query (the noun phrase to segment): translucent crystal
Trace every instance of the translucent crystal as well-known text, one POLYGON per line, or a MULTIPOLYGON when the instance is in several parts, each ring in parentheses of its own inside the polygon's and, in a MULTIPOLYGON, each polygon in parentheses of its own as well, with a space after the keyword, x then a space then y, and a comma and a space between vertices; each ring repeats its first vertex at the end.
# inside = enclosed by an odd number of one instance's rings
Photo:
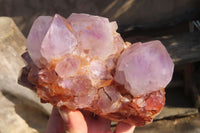
POLYGON ((39 61, 42 56, 40 51, 41 47, 41 44, 47 32, 51 22, 53 18, 54 17, 48 16, 39 16, 34 22, 31 29, 27 39, 27 45, 28 51, 34 63, 39 67, 41 66, 41 65, 40 61, 39 61))
POLYGON ((77 57, 73 57, 73 56, 71 57, 67 57, 62 60, 63 61, 58 62, 55 68, 56 73, 60 76, 60 77, 65 78, 76 75, 77 71, 78 72, 80 65, 80 61, 77 57))
POLYGON ((108 19, 106 18, 96 16, 92 16, 87 14, 76 14, 74 13, 68 17, 68 21, 69 21, 72 27, 72 30, 75 36, 77 37, 79 45, 78 46, 80 52, 88 54, 93 57, 104 58, 114 53, 114 46, 111 44, 113 43, 112 28, 110 24, 108 19))
POLYGON ((116 71, 115 80, 121 84, 125 85, 125 88, 134 96, 139 96, 160 90, 161 88, 165 88, 167 85, 171 80, 173 72, 174 66, 174 65, 166 49, 162 44, 160 41, 150 41, 152 42, 142 43, 138 43, 134 44, 128 48, 128 49, 123 52, 118 61, 116 71))
POLYGON ((41 50, 40 50, 43 57, 49 62, 54 58, 58 58, 68 53, 72 52, 77 44, 77 41, 74 35, 71 33, 70 28, 71 28, 68 23, 68 21, 59 15, 56 14, 53 19, 49 28, 44 38, 43 39, 41 46, 41 50))
POLYGON ((120 93, 114 89, 116 88, 112 86, 107 86, 109 87, 105 87, 104 89, 99 90, 98 95, 99 95, 99 99, 100 99, 98 103, 103 113, 108 113, 117 111, 122 106, 122 102, 121 101, 122 97, 120 93))
POLYGON ((41 57, 45 58, 50 63, 52 58, 58 58, 70 52, 74 49, 77 44, 77 41, 74 35, 71 33, 69 25, 66 19, 57 14, 53 17, 53 18, 49 16, 41 16, 36 19, 32 27, 28 36, 27 41, 28 51, 32 59, 35 63, 37 66, 41 66, 41 62, 40 61, 41 57))

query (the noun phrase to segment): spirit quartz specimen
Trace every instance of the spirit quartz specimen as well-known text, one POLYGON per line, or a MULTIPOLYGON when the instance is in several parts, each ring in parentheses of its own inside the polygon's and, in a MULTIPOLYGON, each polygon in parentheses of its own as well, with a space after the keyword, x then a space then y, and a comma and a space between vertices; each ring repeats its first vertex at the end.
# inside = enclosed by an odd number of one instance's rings
POLYGON ((118 27, 116 22, 110 22, 107 18, 85 14, 77 14, 73 13, 66 19, 57 14, 53 17, 49 16, 40 16, 34 22, 27 39, 28 52, 32 60, 27 60, 28 66, 28 81, 36 88, 38 96, 41 98, 42 102, 48 102, 59 108, 82 109, 90 111, 105 118, 115 121, 121 121, 138 126, 142 126, 152 121, 155 116, 160 112, 165 102, 165 93, 164 89, 170 81, 172 77, 174 65, 166 49, 160 41, 154 41, 143 43, 139 42, 134 44, 125 43, 119 33, 116 32, 118 27))

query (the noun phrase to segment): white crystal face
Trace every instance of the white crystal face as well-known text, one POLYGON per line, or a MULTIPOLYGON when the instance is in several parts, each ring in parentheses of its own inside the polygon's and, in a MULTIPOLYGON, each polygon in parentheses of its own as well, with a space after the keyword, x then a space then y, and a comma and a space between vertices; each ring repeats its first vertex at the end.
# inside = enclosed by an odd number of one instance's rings
POLYGON ((110 24, 108 19, 103 17, 93 16, 85 14, 76 14, 74 13, 68 17, 68 20, 72 27, 74 33, 78 40, 78 47, 80 51, 80 52, 87 53, 92 57, 101 58, 105 58, 112 54, 113 54, 114 50, 113 44, 112 25, 110 24))
POLYGON ((134 44, 128 48, 128 49, 123 52, 118 61, 116 71, 115 80, 121 84, 125 85, 125 88, 134 96, 139 96, 159 90, 166 87, 167 85, 170 81, 172 77, 174 65, 167 51, 160 41, 150 41, 152 42, 142 43, 138 43, 134 44))
POLYGON ((48 16, 39 16, 34 22, 31 29, 27 39, 27 45, 28 51, 34 63, 39 67, 41 66, 41 65, 40 61, 39 61, 42 56, 40 51, 41 45, 42 42, 49 28, 51 22, 53 18, 54 17, 48 16))
POLYGON ((41 45, 41 50, 40 50, 43 57, 49 62, 51 61, 51 59, 57 58, 61 57, 66 54, 72 52, 77 44, 77 41, 75 37, 70 30, 70 28, 68 25, 68 24, 67 20, 59 15, 56 14, 53 19, 51 24, 45 36, 41 45))
POLYGON ((78 70, 79 70, 80 64, 80 60, 76 57, 67 57, 62 60, 63 61, 58 62, 55 68, 56 73, 60 76, 60 77, 65 78, 72 76, 75 76, 78 70))

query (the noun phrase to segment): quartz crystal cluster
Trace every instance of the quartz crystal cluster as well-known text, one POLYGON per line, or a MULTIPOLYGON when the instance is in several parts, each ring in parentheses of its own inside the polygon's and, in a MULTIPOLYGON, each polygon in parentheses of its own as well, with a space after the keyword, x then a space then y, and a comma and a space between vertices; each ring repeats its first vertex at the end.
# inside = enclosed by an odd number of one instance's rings
POLYGON ((28 67, 27 80, 36 88, 38 96, 41 98, 42 102, 48 102, 59 108, 82 109, 90 111, 96 114, 114 121, 121 121, 138 126, 144 125, 152 121, 156 114, 158 114, 164 105, 165 101, 165 93, 164 89, 170 81, 172 77, 174 65, 166 49, 160 41, 154 41, 143 43, 140 42, 135 44, 125 43, 120 34, 116 32, 118 27, 116 22, 110 22, 107 18, 85 14, 79 14, 73 13, 66 19, 57 14, 53 17, 49 16, 40 16, 34 22, 27 39, 28 53, 33 61, 28 61, 28 67))

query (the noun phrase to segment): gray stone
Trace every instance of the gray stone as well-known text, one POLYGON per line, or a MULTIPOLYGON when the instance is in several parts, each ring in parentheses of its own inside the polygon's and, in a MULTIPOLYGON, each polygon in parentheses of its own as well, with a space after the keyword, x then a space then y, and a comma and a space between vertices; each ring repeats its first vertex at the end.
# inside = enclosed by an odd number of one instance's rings
POLYGON ((38 133, 38 131, 30 127, 29 126, 24 119, 23 119, 16 113, 15 108, 15 104, 10 101, 5 97, 3 96, 1 92, 0 93, 0 119, 1 117, 0 124, 0 132, 3 133, 38 133))
POLYGON ((162 110, 161 113, 157 116, 156 116, 155 120, 167 118, 174 117, 182 117, 191 115, 198 114, 198 110, 197 108, 193 108, 179 107, 169 107, 165 106, 162 110))
POLYGON ((25 52, 26 46, 26 40, 22 33, 19 30, 12 19, 7 17, 0 17, 0 89, 3 93, 8 99, 7 99, 1 95, 1 101, 0 105, 1 110, 0 115, 1 120, 0 125, 0 132, 5 133, 21 133, 26 132, 35 133, 39 131, 44 132, 44 128, 45 128, 48 117, 51 111, 52 106, 49 104, 41 104, 40 101, 35 92, 18 84, 17 82, 18 76, 22 67, 26 65, 20 55, 25 52), (40 119, 43 118, 43 120, 40 119))
POLYGON ((1 91, 9 93, 24 100, 24 102, 25 102, 31 105, 39 108, 48 114, 50 114, 51 110, 51 106, 47 104, 41 104, 39 99, 36 94, 32 91, 24 87, 20 86, 17 82, 18 76, 22 67, 26 65, 21 57, 21 54, 25 52, 26 46, 26 40, 22 33, 19 30, 11 18, 5 17, 0 17, 0 67, 0 89, 1 91))

